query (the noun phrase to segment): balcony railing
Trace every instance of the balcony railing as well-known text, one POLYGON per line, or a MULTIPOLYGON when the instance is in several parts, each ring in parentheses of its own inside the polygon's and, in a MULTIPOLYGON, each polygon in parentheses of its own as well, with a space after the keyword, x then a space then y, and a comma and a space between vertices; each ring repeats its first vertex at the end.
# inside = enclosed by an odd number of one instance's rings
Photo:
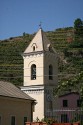
POLYGON ((57 121, 62 123, 63 122, 75 122, 79 121, 83 122, 83 110, 81 109, 56 109, 52 111, 50 110, 49 109, 46 113, 46 117, 48 118, 52 118, 56 120, 57 120, 57 121))

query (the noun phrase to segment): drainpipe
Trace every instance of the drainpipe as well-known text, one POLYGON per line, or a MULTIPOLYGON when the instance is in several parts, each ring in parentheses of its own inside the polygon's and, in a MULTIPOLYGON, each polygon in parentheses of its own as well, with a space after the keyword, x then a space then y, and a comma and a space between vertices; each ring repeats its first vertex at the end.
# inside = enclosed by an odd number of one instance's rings
POLYGON ((31 123, 33 120, 33 116, 34 108, 37 103, 38 102, 32 101, 31 104, 31 123))

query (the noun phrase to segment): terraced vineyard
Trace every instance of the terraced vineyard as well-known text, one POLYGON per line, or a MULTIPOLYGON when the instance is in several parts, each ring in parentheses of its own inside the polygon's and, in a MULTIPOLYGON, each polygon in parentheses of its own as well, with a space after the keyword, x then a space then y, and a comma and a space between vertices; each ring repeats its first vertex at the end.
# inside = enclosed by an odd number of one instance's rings
POLYGON ((1 41, 0 44, 0 80, 9 81, 17 85, 22 85, 23 81, 23 61, 22 54, 25 49, 29 43, 29 42, 32 38, 32 35, 27 35, 24 37, 10 38, 11 39, 1 41))
MULTIPOLYGON (((72 27, 68 27, 70 28, 57 29, 54 31, 50 31, 46 32, 46 34, 48 38, 52 43, 53 47, 54 47, 58 54, 59 60, 59 79, 60 81, 66 79, 71 78, 77 74, 81 71, 83 71, 83 41, 79 47, 79 44, 76 45, 78 46, 73 46, 74 34, 74 29, 72 27)), ((11 38, 6 40, 0 41, 0 80, 9 81, 15 84, 16 85, 22 85, 23 83, 23 61, 22 54, 25 49, 28 45, 29 43, 32 39, 34 35, 35 34, 29 35, 31 34, 25 34, 24 32, 23 36, 18 37, 14 38, 11 38)))

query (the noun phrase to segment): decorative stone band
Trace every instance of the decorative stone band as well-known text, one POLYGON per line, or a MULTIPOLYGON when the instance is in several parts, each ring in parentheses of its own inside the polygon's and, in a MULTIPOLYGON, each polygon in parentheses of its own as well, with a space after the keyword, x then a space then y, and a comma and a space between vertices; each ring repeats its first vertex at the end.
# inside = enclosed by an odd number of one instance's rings
POLYGON ((41 85, 39 86, 24 86, 20 87, 22 91, 23 91, 28 94, 34 94, 32 93, 36 94, 47 93, 45 94, 53 93, 52 88, 51 90, 51 86, 50 88, 48 87, 46 88, 45 86, 41 85))
POLYGON ((24 86, 20 88, 22 89, 21 90, 28 94, 33 94, 34 93, 35 94, 44 93, 44 86, 24 86))

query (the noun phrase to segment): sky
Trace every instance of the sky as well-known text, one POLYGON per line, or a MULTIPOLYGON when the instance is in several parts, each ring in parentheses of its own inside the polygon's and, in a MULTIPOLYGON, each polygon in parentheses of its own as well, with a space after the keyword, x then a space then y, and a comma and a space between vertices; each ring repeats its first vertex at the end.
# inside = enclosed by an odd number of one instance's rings
POLYGON ((27 33, 32 34, 38 31, 40 22, 41 22, 42 28, 45 31, 52 31, 58 28, 70 27, 74 25, 74 23, 75 19, 80 18, 82 21, 83 19, 83 0, 0 0, 0 40, 9 39, 7 38, 13 37, 22 36, 24 32, 27 33))

